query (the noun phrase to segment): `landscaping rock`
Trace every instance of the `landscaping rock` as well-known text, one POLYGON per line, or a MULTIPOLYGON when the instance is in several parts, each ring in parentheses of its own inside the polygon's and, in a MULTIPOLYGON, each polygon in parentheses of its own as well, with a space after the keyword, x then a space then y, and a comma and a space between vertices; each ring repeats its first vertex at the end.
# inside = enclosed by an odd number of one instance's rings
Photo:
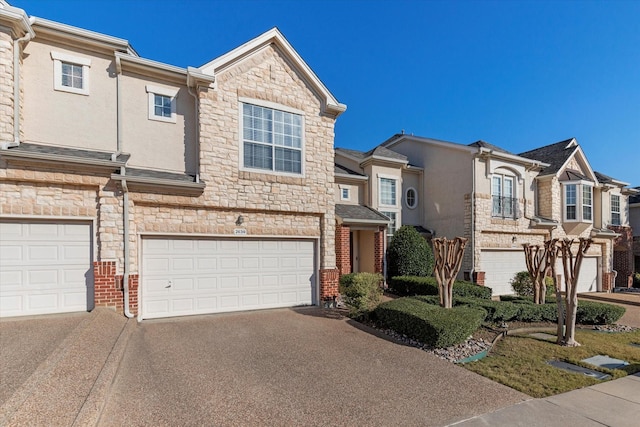
POLYGON ((435 348, 389 329, 375 328, 380 331, 407 345, 419 348, 440 358, 451 362, 455 362, 475 355, 491 347, 491 343, 483 339, 476 339, 469 337, 465 342, 446 348, 435 348))
POLYGON ((639 329, 630 326, 614 324, 615 325, 596 325, 592 328, 595 330, 605 332, 631 332, 637 329, 639 329))

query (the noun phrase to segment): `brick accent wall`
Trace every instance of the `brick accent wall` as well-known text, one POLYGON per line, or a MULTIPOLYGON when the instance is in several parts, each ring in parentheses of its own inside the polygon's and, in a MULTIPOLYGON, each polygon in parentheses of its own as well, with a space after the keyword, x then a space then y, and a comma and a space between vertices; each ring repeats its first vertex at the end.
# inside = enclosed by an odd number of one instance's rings
POLYGON ((94 264, 94 299, 96 307, 103 307, 114 308, 118 313, 123 313, 123 296, 121 275, 118 279, 116 261, 96 261, 94 264))
POLYGON ((376 232, 374 238, 374 258, 375 256, 374 264, 375 272, 382 274, 383 272, 384 259, 385 255, 384 241, 385 231, 384 227, 379 227, 379 231, 376 232))
POLYGON ((350 236, 350 227, 343 225, 336 225, 336 262, 340 275, 348 274, 352 272, 351 265, 350 236))
POLYGON ((630 278, 634 269, 633 246, 633 237, 631 227, 623 226, 609 226, 608 228, 621 235, 614 240, 613 264, 612 269, 618 272, 614 283, 616 287, 626 287, 630 286, 630 278))
MULTIPOLYGON (((123 278, 123 274, 117 274, 117 267, 115 261, 96 261, 94 264, 94 299, 96 307, 105 307, 113 309, 120 314, 124 314, 124 299, 123 278)), ((138 274, 129 274, 129 309, 132 314, 136 315, 138 312, 138 288, 139 278, 138 274)))
POLYGON ((613 272, 605 272, 603 273, 602 282, 602 291, 605 292, 610 292, 613 288, 613 272))
POLYGON ((339 291, 338 287, 339 285, 339 278, 340 274, 338 269, 320 269, 320 298, 322 301, 331 300, 338 295, 339 291))

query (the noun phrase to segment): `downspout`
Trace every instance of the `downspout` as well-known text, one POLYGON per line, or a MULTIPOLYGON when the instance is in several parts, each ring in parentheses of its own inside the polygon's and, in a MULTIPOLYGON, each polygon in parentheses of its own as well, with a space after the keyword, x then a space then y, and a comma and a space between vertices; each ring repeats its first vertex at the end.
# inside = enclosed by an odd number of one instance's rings
MULTIPOLYGON (((121 185, 123 192, 123 262, 124 266, 123 279, 124 309, 124 315, 128 318, 134 317, 130 310, 129 278, 130 274, 129 239, 130 228, 129 225, 129 199, 128 188, 126 179, 121 179, 121 185)), ((112 155, 112 161, 115 161, 122 151, 122 115, 121 86, 120 75, 122 72, 120 58, 116 56, 115 60, 116 68, 116 110, 117 132, 117 152, 112 155)), ((119 173, 123 176, 126 176, 126 166, 122 166, 119 173)))
POLYGON ((7 149, 12 147, 16 147, 20 145, 20 43, 27 42, 32 39, 32 33, 27 33, 26 35, 13 41, 13 51, 14 95, 13 101, 14 113, 14 119, 13 123, 14 127, 14 141, 2 144, 2 149, 7 149))
POLYGON ((475 272, 475 212, 476 180, 476 159, 480 156, 481 148, 477 153, 473 155, 472 160, 472 185, 470 213, 471 221, 471 236, 470 240, 471 260, 471 268, 469 274, 469 278, 471 282, 474 282, 473 276, 475 272))
MULTIPOLYGON (((129 277, 130 273, 129 244, 129 197, 126 179, 122 179, 121 184, 123 191, 123 219, 124 225, 123 229, 124 241, 123 249, 124 253, 124 267, 123 282, 124 304, 124 313, 127 318, 132 318, 133 315, 130 311, 129 302, 130 298, 129 293, 129 277)), ((126 172, 124 165, 121 169, 121 175, 125 176, 126 172)))
POLYGON ((189 94, 194 97, 195 133, 196 146, 195 147, 196 154, 195 159, 196 164, 195 167, 196 173, 195 180, 196 184, 200 182, 200 143, 199 120, 199 105, 197 91, 197 86, 195 87, 196 91, 194 92, 187 82, 187 89, 189 94))

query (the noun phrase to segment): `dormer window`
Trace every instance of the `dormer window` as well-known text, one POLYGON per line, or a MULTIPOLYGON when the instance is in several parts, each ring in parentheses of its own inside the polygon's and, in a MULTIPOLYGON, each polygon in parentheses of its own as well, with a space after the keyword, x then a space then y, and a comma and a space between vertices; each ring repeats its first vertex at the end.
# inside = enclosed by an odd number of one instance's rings
POLYGON ((564 220, 568 222, 592 222, 593 218, 593 187, 591 183, 585 182, 574 183, 564 183, 563 187, 564 191, 564 220))

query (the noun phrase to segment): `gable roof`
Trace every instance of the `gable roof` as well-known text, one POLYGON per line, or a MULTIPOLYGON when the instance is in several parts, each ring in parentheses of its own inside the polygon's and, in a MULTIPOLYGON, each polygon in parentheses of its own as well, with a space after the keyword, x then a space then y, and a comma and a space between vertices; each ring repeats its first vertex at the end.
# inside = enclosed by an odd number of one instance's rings
POLYGON ((367 176, 360 173, 338 164, 334 164, 334 173, 336 174, 347 175, 351 175, 355 177, 365 177, 367 176))
POLYGON ((307 82, 323 100, 326 111, 337 116, 346 111, 346 105, 338 102, 318 77, 295 50, 282 34, 276 26, 257 37, 205 64, 198 68, 204 74, 214 75, 230 67, 270 44, 276 45, 298 71, 302 73, 307 82))
POLYGON ((382 146, 376 146, 376 147, 366 152, 351 149, 339 148, 334 148, 337 155, 344 155, 358 161, 362 162, 369 158, 376 158, 386 160, 397 161, 405 163, 408 163, 408 157, 382 146))
POLYGON ((566 163, 569 159, 578 149, 577 141, 573 138, 572 138, 519 154, 518 156, 541 161, 550 165, 544 169, 540 175, 549 175, 557 173, 566 163))
POLYGON ((510 152, 497 146, 481 140, 475 142, 467 145, 471 147, 483 148, 503 153, 512 155, 514 154, 510 152))
POLYGON ((376 210, 367 206, 359 205, 335 204, 335 214, 346 224, 364 223, 380 225, 386 225, 391 221, 388 217, 376 210))

